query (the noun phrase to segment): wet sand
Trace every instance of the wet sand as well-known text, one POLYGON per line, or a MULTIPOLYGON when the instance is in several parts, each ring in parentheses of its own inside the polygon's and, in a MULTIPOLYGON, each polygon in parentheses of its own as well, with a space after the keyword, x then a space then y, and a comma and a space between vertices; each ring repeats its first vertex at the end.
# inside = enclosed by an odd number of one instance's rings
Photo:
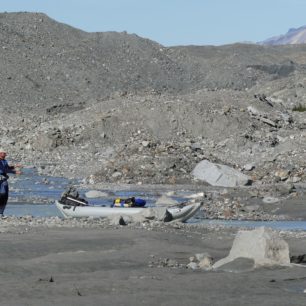
MULTIPOLYGON (((230 249, 237 229, 229 229, 169 225, 161 227, 97 227, 89 228, 71 227, 52 227, 24 225, 11 225, 2 223, 0 237, 0 255, 2 260, 0 270, 0 305, 7 305, 215 305, 305 305, 306 299, 306 268, 301 267, 271 268, 263 268, 253 271, 236 273, 218 271, 191 270, 185 267, 190 257, 198 253, 208 252, 216 260, 225 257, 230 249), (173 268, 169 264, 169 260, 176 263, 173 268)), ((285 240, 289 243, 292 256, 306 253, 306 238, 304 234, 286 233, 285 240)))

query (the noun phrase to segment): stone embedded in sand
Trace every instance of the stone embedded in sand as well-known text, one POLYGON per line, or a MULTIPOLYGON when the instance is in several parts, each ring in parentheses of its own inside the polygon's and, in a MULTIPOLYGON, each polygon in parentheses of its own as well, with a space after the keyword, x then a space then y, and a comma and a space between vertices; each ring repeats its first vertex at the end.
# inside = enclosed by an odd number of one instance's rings
POLYGON ((113 215, 112 215, 108 217, 109 223, 111 225, 126 225, 132 221, 130 220, 129 216, 113 215))
POLYGON ((254 259, 239 257, 230 262, 226 263, 218 268, 218 270, 221 270, 225 272, 239 273, 244 272, 249 272, 254 270, 254 259))
POLYGON ((280 179, 282 181, 284 181, 288 179, 290 172, 291 171, 285 170, 280 170, 276 171, 274 175, 280 179))
POLYGON ((256 166, 252 163, 247 163, 249 164, 244 165, 243 169, 244 167, 244 170, 248 171, 252 171, 255 167, 256 166))
POLYGON ((208 255, 206 256, 199 261, 199 265, 198 263, 200 269, 208 270, 211 269, 211 268, 213 264, 213 258, 210 256, 208 255))
POLYGON ((287 242, 280 238, 279 235, 271 230, 264 227, 261 227, 251 231, 239 231, 237 234, 232 246, 232 248, 228 256, 220 260, 213 265, 214 270, 215 269, 219 268, 228 263, 240 257, 252 259, 254 260, 254 267, 262 266, 285 265, 290 265, 289 248, 287 242))
POLYGON ((273 204, 279 202, 279 199, 274 197, 266 196, 268 197, 264 197, 262 201, 265 203, 269 204, 273 204))
POLYGON ((141 213, 139 213, 147 219, 149 219, 159 221, 168 222, 172 220, 172 216, 166 207, 155 207, 146 209, 141 213))
POLYGON ((190 269, 195 270, 199 269, 199 267, 197 263, 195 262, 191 262, 189 263, 188 263, 186 267, 190 269))

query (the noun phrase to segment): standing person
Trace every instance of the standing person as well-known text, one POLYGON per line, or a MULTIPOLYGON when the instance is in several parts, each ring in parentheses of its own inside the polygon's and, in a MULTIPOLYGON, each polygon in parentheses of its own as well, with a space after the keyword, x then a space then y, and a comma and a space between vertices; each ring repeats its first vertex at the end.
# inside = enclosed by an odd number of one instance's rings
POLYGON ((9 193, 8 182, 7 183, 8 177, 9 179, 8 173, 18 174, 22 174, 20 170, 15 169, 15 166, 11 165, 11 167, 8 163, 5 158, 6 157, 6 153, 4 149, 0 148, 0 217, 3 216, 3 213, 5 209, 7 202, 9 193))

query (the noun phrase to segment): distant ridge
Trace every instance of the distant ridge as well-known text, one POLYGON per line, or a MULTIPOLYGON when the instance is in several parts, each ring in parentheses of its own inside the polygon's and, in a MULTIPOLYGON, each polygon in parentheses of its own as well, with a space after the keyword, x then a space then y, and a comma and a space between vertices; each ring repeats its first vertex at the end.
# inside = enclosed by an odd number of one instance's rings
POLYGON ((289 29, 289 30, 286 34, 273 37, 270 38, 264 41, 259 43, 259 44, 266 45, 278 45, 297 44, 305 44, 306 42, 306 26, 303 26, 296 29, 295 28, 289 29))

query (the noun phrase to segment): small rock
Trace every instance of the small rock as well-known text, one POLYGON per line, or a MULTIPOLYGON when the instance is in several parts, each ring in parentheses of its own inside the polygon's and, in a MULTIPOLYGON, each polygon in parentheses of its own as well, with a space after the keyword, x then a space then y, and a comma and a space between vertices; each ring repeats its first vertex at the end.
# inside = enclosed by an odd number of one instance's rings
POLYGON ((150 143, 148 142, 150 141, 142 141, 142 146, 144 147, 148 147, 150 143))
POLYGON ((117 178, 122 176, 122 173, 118 171, 117 171, 113 173, 112 176, 113 178, 117 178))
POLYGON ((254 212, 258 210, 259 210, 260 206, 255 204, 253 205, 248 205, 244 207, 243 208, 244 211, 249 212, 254 212))
POLYGON ((279 199, 274 197, 271 197, 267 196, 269 197, 264 197, 262 201, 265 203, 270 204, 276 203, 279 202, 279 199))
POLYGON ((280 170, 276 171, 274 175, 276 175, 274 176, 280 178, 281 181, 284 181, 288 179, 290 172, 287 170, 280 170))
POLYGON ((187 264, 187 268, 194 270, 199 269, 199 268, 198 264, 194 262, 189 262, 191 263, 187 264))
POLYGON ((251 163, 252 164, 246 164, 243 168, 244 170, 249 171, 253 170, 255 167, 255 165, 251 163))

